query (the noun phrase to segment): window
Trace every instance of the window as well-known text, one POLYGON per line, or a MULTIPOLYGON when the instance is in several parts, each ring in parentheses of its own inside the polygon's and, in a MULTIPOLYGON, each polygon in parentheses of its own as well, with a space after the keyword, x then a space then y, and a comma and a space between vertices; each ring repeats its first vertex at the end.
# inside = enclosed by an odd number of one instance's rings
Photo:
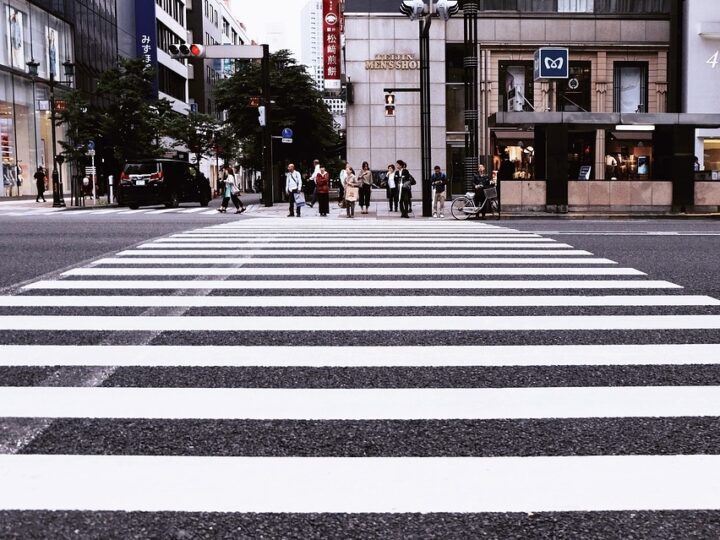
POLYGON ((186 101, 186 94, 185 90, 186 84, 186 79, 161 64, 158 64, 158 76, 159 90, 172 97, 181 101, 186 101))
POLYGON ((511 62, 499 62, 499 79, 499 110, 513 112, 530 111, 534 110, 533 105, 534 94, 533 61, 515 61, 511 62))
POLYGON ((571 61, 569 68, 569 78, 567 81, 561 80, 557 81, 557 93, 556 110, 568 112, 591 112, 591 63, 587 61, 571 61))
POLYGON ((558 12, 591 13, 594 11, 594 0, 558 0, 558 12))
POLYGON ((648 63, 638 63, 616 62, 614 65, 614 111, 624 113, 647 112, 648 90, 647 92, 648 67, 648 63))

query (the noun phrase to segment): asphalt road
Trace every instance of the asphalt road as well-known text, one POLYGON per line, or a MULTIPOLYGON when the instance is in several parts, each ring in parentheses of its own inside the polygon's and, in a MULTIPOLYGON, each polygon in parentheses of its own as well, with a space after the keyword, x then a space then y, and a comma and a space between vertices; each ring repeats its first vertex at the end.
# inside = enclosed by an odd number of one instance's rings
MULTIPOLYGON (((509 479, 524 496, 538 487, 544 509, 517 511, 517 496, 500 497, 496 511, 412 511, 312 511, 323 499, 324 476, 312 480, 304 492, 310 511, 177 511, 181 500, 193 502, 223 484, 221 479, 189 477, 182 490, 167 490, 159 500, 172 508, 157 512, 142 496, 155 493, 155 484, 133 484, 126 507, 105 503, 107 493, 123 494, 126 487, 80 478, 59 506, 48 487, 43 509, 17 511, 23 484, 7 481, 0 493, 0 537, 5 538, 470 538, 720 538, 720 508, 713 464, 694 477, 670 474, 644 495, 632 472, 653 466, 649 459, 720 455, 720 417, 712 400, 693 401, 708 414, 658 412, 683 401, 641 392, 698 391, 720 387, 719 347, 691 360, 688 345, 720 346, 720 271, 720 222, 667 220, 627 221, 516 220, 492 223, 557 241, 591 253, 577 258, 606 258, 617 263, 595 262, 599 270, 636 269, 648 275, 552 274, 554 270, 591 266, 536 260, 532 263, 469 263, 464 254, 426 274, 422 257, 448 258, 444 251, 463 247, 442 234, 457 225, 458 238, 468 243, 491 233, 481 223, 419 220, 315 221, 187 214, 0 217, 0 288, 21 300, 0 304, 0 319, 10 328, 21 317, 56 316, 0 331, 0 482, 25 465, 3 457, 56 457, 69 467, 69 457, 298 458, 357 458, 398 459, 515 458, 531 459, 634 458, 641 459, 604 494, 598 477, 579 492, 571 512, 561 496, 566 487, 543 475, 509 479), (511 413, 501 406, 498 416, 421 415, 413 419, 361 415, 355 419, 321 406, 318 414, 266 416, 260 393, 250 413, 192 416, 185 397, 168 394, 147 403, 141 395, 84 409, 79 417, 54 416, 53 402, 23 401, 30 415, 3 414, 3 389, 55 389, 66 392, 84 387, 90 390, 285 391, 426 390, 429 401, 440 390, 550 391, 536 414, 511 413), (268 262, 221 262, 227 255, 207 257, 203 263, 187 262, 172 245, 182 231, 194 231, 182 242, 231 242, 220 234, 232 234, 240 258, 246 241, 263 232, 290 238, 300 255, 288 255, 270 243, 259 246, 268 262), (575 389, 640 391, 639 397, 598 400, 594 415, 572 416, 578 402, 560 396, 575 389), (448 317, 510 321, 531 317, 528 328, 440 328, 448 317), (322 244, 309 244, 318 224, 347 244, 337 256, 324 254, 322 244), (322 282, 329 276, 293 276, 307 268, 337 268, 340 283, 363 281, 356 288, 335 289, 322 282), (487 289, 476 268, 510 268, 499 289, 487 289), (372 275, 373 268, 414 267, 417 276, 372 275), (604 407, 633 407, 648 403, 644 414, 597 413, 604 407), (352 247, 355 235, 377 245, 361 260, 352 247), (416 250, 405 264, 382 262, 404 248, 416 250), (407 245, 393 249, 382 245, 389 235, 399 235, 407 245), (214 329, 232 316, 249 328, 214 329), (649 281, 666 281, 680 288, 642 288, 649 281), (101 412, 116 406, 137 407, 128 415, 101 412), (549 276, 512 274, 513 269, 549 271, 549 276), (373 283, 390 277, 398 288, 375 288, 373 283), (453 288, 453 279, 478 282, 469 289, 453 288), (278 283, 281 279, 302 281, 306 290, 278 283), (603 318, 595 327, 574 326, 593 317, 603 318), (201 228, 222 223, 230 229, 208 233, 201 228), (651 348, 643 362, 636 355, 634 346, 651 348), (678 315, 677 326, 651 321, 678 315), (414 234, 431 238, 426 244, 411 245, 414 234), (136 327, 166 317, 158 329, 136 327), (189 280, 194 288, 173 287, 174 280, 189 280), (373 320, 384 320, 385 328, 367 331, 373 320), (654 502, 668 492, 678 504, 654 502), (196 269, 198 275, 172 275, 172 271, 196 269), (137 269, 158 270, 157 275, 133 275, 137 269), (94 496, 102 511, 85 509, 94 496), (179 330, 173 324, 198 323, 193 329, 179 330), (704 297, 694 303, 682 303, 690 294, 704 297), (609 501, 602 509, 584 499, 609 501), (682 504, 698 500, 706 511, 682 504), (77 267, 85 274, 60 275, 77 267), (540 279, 547 282, 544 289, 532 288, 540 279), (569 297, 567 306, 551 300, 569 297), (565 353, 563 346, 585 346, 565 353), (158 249, 167 255, 142 255, 158 249), (249 272, 233 276, 228 269, 249 272)), ((339 492, 373 501, 395 487, 379 482, 367 495, 338 479, 339 492)), ((226 488, 228 501, 242 500, 245 481, 226 488)), ((262 491, 269 488, 248 476, 246 484, 262 491)), ((593 466, 575 472, 593 479, 593 466)), ((33 467, 24 482, 43 476, 33 467)), ((518 245, 504 248, 511 258, 518 245)), ((409 489, 407 499, 423 498, 409 489)), ((478 494, 486 487, 478 478, 478 494)))

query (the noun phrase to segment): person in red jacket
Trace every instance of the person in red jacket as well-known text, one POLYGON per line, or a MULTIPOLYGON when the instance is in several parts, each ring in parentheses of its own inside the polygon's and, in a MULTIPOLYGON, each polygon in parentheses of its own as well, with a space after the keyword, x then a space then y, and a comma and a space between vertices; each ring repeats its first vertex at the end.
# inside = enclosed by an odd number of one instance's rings
POLYGON ((330 180, 330 176, 323 166, 320 166, 319 173, 315 176, 316 186, 316 192, 320 216, 327 216, 329 212, 329 200, 330 180))

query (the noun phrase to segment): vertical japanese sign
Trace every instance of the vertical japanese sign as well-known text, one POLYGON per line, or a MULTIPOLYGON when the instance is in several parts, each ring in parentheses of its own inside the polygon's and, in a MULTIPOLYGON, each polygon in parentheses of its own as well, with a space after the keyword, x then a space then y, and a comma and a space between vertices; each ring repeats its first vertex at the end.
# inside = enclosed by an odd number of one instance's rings
POLYGON ((339 91, 341 87, 341 41, 340 36, 341 23, 340 0, 323 0, 323 48, 325 89, 339 91))
POLYGON ((156 27, 155 2, 144 0, 135 0, 136 26, 136 53, 137 57, 143 60, 145 64, 151 68, 154 73, 152 98, 157 98, 158 94, 158 79, 157 72, 158 68, 157 53, 157 34, 156 27))

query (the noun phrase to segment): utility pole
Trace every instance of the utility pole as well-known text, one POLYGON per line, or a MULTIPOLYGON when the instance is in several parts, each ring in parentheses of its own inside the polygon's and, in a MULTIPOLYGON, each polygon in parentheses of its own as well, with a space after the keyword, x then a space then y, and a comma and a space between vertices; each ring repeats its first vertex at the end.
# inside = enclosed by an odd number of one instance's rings
POLYGON ((463 4, 464 34, 464 86, 465 110, 464 114, 465 128, 465 147, 464 170, 465 189, 469 191, 473 183, 473 176, 478 169, 479 162, 478 155, 479 116, 478 109, 478 59, 477 55, 478 41, 477 19, 478 11, 478 4, 476 0, 466 0, 463 4))
POLYGON ((263 147, 263 171, 262 175, 263 187, 263 198, 265 206, 269 207, 273 206, 275 178, 273 169, 271 127, 270 63, 269 46, 265 44, 262 45, 263 51, 261 68, 262 86, 262 103, 265 108, 265 124, 262 137, 263 147))

